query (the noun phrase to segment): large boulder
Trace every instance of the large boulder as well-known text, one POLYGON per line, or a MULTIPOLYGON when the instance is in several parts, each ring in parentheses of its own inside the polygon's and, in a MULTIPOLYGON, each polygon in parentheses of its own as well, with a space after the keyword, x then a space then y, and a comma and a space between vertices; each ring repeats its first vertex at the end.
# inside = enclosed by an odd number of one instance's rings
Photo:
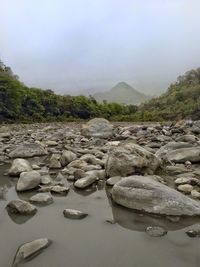
POLYGON ((125 207, 150 213, 164 215, 172 215, 179 216, 183 215, 190 216, 200 215, 200 205, 198 201, 193 200, 179 192, 157 181, 159 177, 155 176, 131 176, 121 180, 121 181, 114 185, 112 192, 112 197, 115 202, 125 207))
POLYGON ((18 176, 23 172, 27 172, 32 170, 32 166, 31 165, 28 161, 24 159, 18 158, 19 159, 14 159, 12 163, 12 165, 10 169, 8 174, 11 176, 18 176))
POLYGON ((140 173, 145 174, 153 174, 159 166, 160 164, 160 160, 153 154, 142 147, 136 144, 130 143, 126 143, 116 147, 113 147, 109 150, 108 157, 106 165, 106 173, 108 177, 120 176, 124 177, 126 176, 140 173))
POLYGON ((46 150, 44 149, 42 145, 36 143, 32 143, 30 144, 24 144, 17 146, 14 150, 9 153, 9 157, 12 158, 25 158, 37 156, 42 156, 47 154, 46 150))
POLYGON ((19 191, 24 191, 28 190, 33 189, 39 185, 41 180, 41 176, 39 172, 35 171, 28 171, 30 172, 25 172, 21 173, 18 181, 16 186, 16 190, 19 191))
POLYGON ((82 125, 81 134, 86 137, 107 138, 108 138, 112 136, 113 134, 113 125, 107 120, 103 118, 95 118, 86 123, 87 124, 82 125))
POLYGON ((193 163, 200 162, 200 146, 194 146, 188 143, 177 142, 172 142, 162 147, 156 152, 156 156, 160 157, 165 160, 177 163, 184 163, 187 161, 189 161, 193 163))

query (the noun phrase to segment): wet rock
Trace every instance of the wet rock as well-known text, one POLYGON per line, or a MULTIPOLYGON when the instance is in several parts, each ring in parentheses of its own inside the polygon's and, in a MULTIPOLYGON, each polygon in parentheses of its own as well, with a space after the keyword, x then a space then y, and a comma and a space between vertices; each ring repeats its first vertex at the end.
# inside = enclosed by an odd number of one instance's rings
POLYGON ((192 189, 193 191, 193 186, 189 184, 182 184, 184 185, 180 185, 176 188, 180 191, 186 193, 191 193, 192 189))
POLYGON ((200 237, 200 230, 189 230, 185 233, 190 237, 192 238, 196 237, 200 237))
POLYGON ((122 177, 118 176, 113 177, 109 178, 106 182, 107 185, 112 186, 113 186, 118 182, 122 180, 122 177))
POLYGON ((69 189, 69 187, 62 186, 60 185, 56 185, 52 187, 51 188, 51 192, 58 194, 64 194, 68 193, 69 189))
POLYGON ((108 138, 112 136, 113 134, 113 127, 110 123, 110 122, 105 119, 101 118, 95 118, 86 123, 87 124, 82 125, 81 134, 86 137, 104 138, 108 138))
POLYGON ((71 151, 66 151, 68 150, 64 151, 63 152, 61 158, 61 164, 64 168, 66 166, 71 162, 77 159, 77 155, 71 151))
POLYGON ((178 178, 175 180, 175 184, 178 185, 189 184, 193 185, 197 185, 199 182, 199 180, 195 178, 185 177, 180 177, 182 178, 178 178))
POLYGON ((41 204, 49 204, 53 203, 53 199, 51 195, 44 193, 39 193, 35 195, 30 198, 30 202, 41 204))
POLYGON ((41 179, 40 173, 36 171, 28 171, 30 172, 25 172, 21 173, 18 181, 16 186, 16 190, 19 191, 24 191, 36 188, 40 183, 41 179))
POLYGON ((200 199, 200 192, 199 192, 196 190, 192 190, 191 193, 191 195, 193 198, 200 199))
POLYGON ((159 237, 163 236, 167 234, 167 231, 161 227, 157 226, 149 226, 146 228, 146 232, 149 236, 154 237, 159 237))
POLYGON ((75 187, 81 189, 83 189, 89 186, 95 182, 96 180, 96 176, 91 175, 87 175, 89 176, 86 176, 82 178, 77 180, 74 184, 75 187))
POLYGON ((183 215, 190 216, 200 215, 200 205, 197 201, 193 200, 181 193, 165 185, 158 182, 155 176, 131 176, 122 179, 122 180, 113 186, 112 193, 112 197, 115 202, 125 207, 138 210, 156 214, 166 215, 179 216, 183 215))
POLYGON ((52 182, 52 180, 50 176, 48 175, 44 175, 42 176, 41 177, 41 184, 46 185, 50 185, 52 182))
POLYGON ((16 149, 15 149, 9 153, 9 157, 12 158, 25 158, 37 156, 42 156, 47 154, 46 150, 44 149, 42 145, 35 143, 32 143, 28 144, 23 144, 16 147, 16 149))
POLYGON ((58 154, 53 154, 50 159, 49 164, 49 168, 52 169, 60 169, 62 167, 60 161, 60 155, 58 154))
POLYGON ((108 159, 106 165, 106 173, 108 177, 119 176, 125 177, 126 176, 133 174, 141 173, 144 174, 150 174, 154 173, 159 166, 160 164, 160 160, 153 154, 142 147, 138 145, 130 143, 126 143, 128 144, 121 145, 117 147, 111 148, 108 155, 108 159))
POLYGON ((36 207, 29 203, 29 202, 21 200, 17 199, 19 200, 14 200, 10 201, 6 207, 8 211, 8 212, 13 213, 24 215, 34 215, 37 211, 36 207))
POLYGON ((66 209, 63 211, 64 217, 71 219, 82 219, 86 217, 87 215, 88 217, 88 214, 77 210, 70 209, 66 209))
POLYGON ((11 176, 18 176, 23 172, 27 172, 32 170, 31 164, 28 161, 24 159, 18 158, 19 159, 14 159, 12 163, 12 165, 8 173, 11 176))
POLYGON ((17 267, 19 264, 32 259, 39 254, 52 243, 51 242, 49 239, 45 238, 41 238, 30 242, 26 243, 19 247, 16 253, 13 263, 12 267, 17 267))

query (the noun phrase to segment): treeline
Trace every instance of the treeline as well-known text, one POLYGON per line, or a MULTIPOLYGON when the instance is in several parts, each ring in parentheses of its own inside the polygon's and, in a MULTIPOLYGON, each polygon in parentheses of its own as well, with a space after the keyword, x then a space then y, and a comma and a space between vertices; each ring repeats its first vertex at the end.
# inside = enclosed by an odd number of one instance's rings
POLYGON ((168 121, 186 119, 192 119, 196 120, 200 119, 200 67, 199 69, 188 71, 183 75, 178 77, 177 81, 175 83, 171 84, 166 93, 162 94, 160 97, 154 98, 140 106, 137 112, 133 115, 132 119, 136 121, 168 121))
POLYGON ((63 96, 55 94, 52 90, 44 90, 36 88, 29 88, 19 81, 18 76, 14 75, 11 69, 4 65, 0 60, 0 122, 36 122, 59 121, 70 121, 88 119, 95 117, 103 117, 112 120, 120 121, 121 120, 130 120, 130 117, 137 111, 137 107, 133 105, 123 105, 116 103, 108 103, 104 101, 104 103, 98 103, 93 97, 77 96, 68 96, 70 95, 63 96))

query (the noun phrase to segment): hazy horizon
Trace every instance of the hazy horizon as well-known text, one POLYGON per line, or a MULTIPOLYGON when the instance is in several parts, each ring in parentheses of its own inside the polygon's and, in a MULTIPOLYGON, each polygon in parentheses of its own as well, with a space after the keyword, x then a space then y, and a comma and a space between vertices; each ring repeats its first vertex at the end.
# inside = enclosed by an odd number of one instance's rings
POLYGON ((200 0, 171 0, 167 1, 161 0, 144 1, 112 0, 108 1, 104 0, 86 1, 76 0, 71 1, 63 0, 58 1, 50 0, 32 0, 28 1, 22 0, 0 0, 1 7, 0 26, 0 57, 6 65, 10 66, 25 84, 34 87, 47 88, 63 94, 90 91, 108 90, 120 81, 126 82, 136 89, 147 94, 155 94, 164 90, 180 75, 191 69, 200 67, 200 18, 199 14, 200 6, 200 0))

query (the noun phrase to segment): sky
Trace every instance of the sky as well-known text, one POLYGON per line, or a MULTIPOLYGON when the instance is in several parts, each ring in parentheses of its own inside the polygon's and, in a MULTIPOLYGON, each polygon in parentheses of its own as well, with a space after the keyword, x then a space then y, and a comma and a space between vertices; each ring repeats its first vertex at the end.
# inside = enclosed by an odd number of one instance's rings
POLYGON ((200 67, 200 0, 194 0, 58 0, 0 0, 0 58, 6 65, 10 66, 23 82, 29 86, 50 89, 63 94, 80 92, 107 90, 120 81, 127 82, 135 88, 148 94, 154 94, 166 90, 170 83, 174 82, 178 76, 193 68, 200 67))

